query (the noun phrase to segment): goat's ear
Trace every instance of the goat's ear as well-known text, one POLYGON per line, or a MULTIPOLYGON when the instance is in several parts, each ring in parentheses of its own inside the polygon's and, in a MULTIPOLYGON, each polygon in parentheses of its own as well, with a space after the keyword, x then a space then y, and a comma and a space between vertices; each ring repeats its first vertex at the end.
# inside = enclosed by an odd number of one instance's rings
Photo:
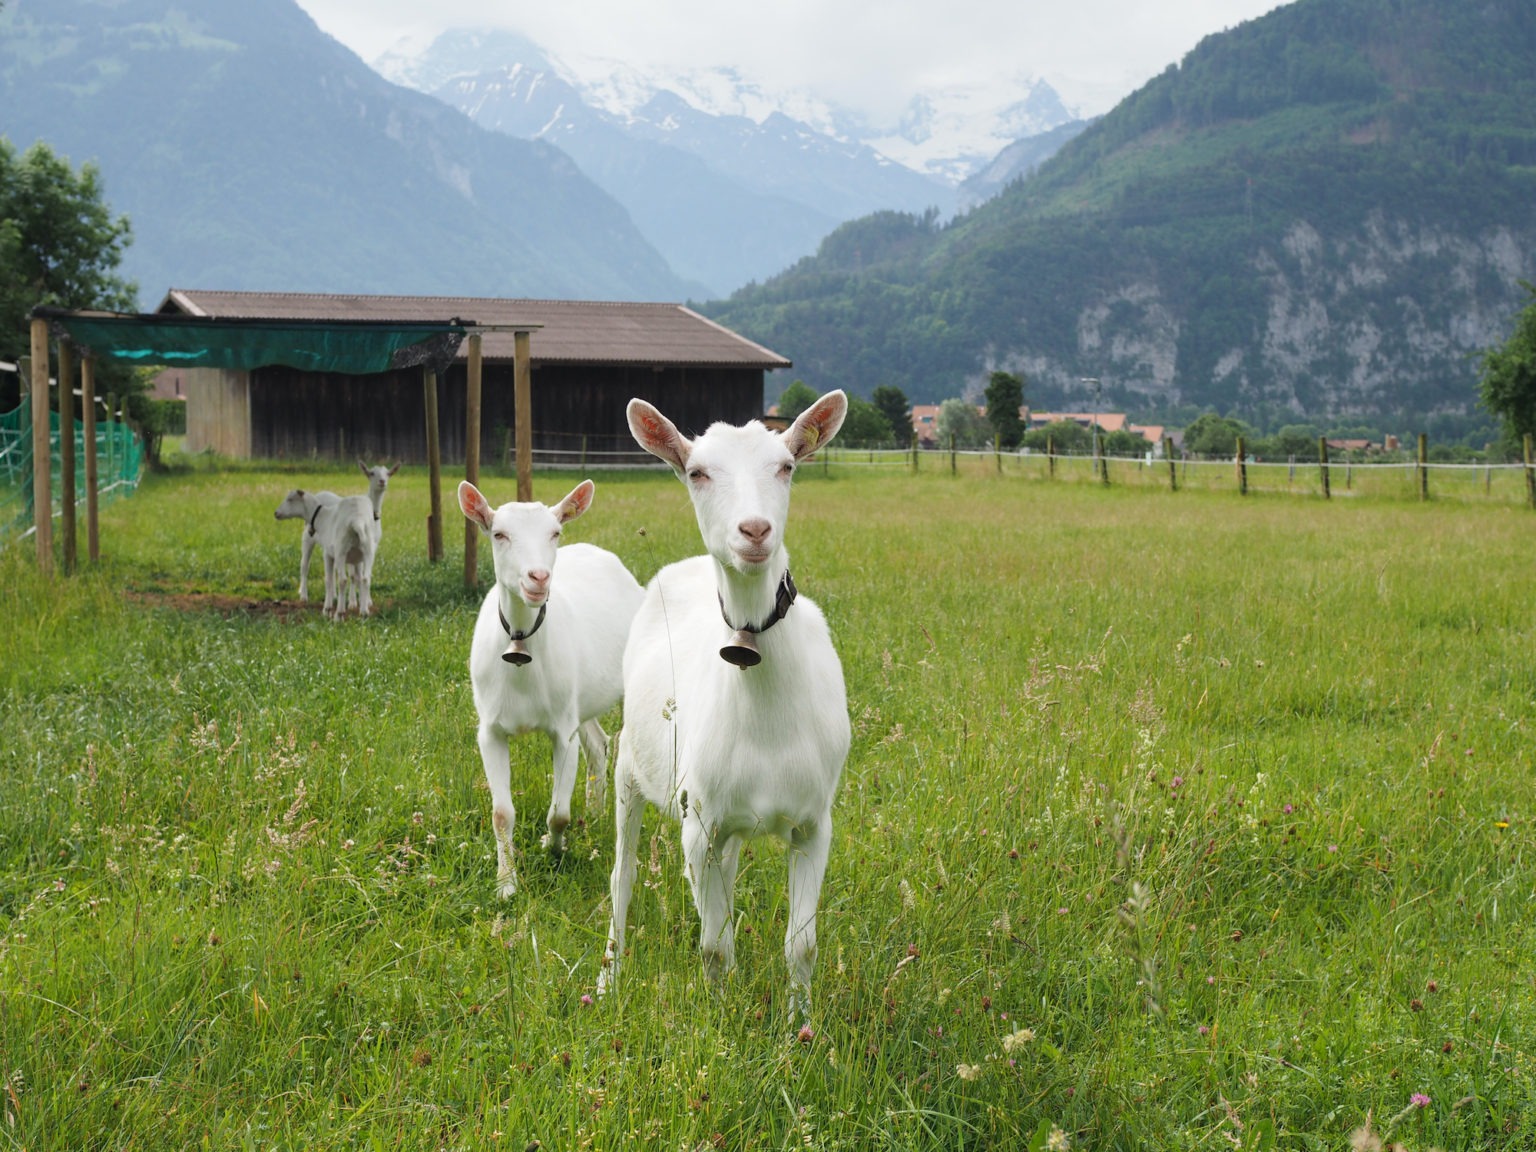
POLYGON ((360 457, 356 459, 358 466, 365 475, 370 475, 370 470, 360 457))
POLYGON ((586 512, 590 507, 594 496, 595 486, 591 480, 587 479, 578 484, 562 501, 550 510, 561 524, 565 524, 586 512))
POLYGON ((847 400, 843 391, 836 390, 821 397, 801 414, 783 434, 783 442, 797 461, 802 459, 829 443, 840 429, 847 412, 847 400))
POLYGON ((670 465, 679 474, 683 473, 692 448, 692 443, 678 431, 675 425, 650 404, 636 397, 629 402, 626 413, 631 432, 641 447, 670 465))
POLYGON ((494 511, 477 488, 467 481, 461 481, 458 490, 458 497, 461 510, 468 520, 477 524, 488 534, 491 529, 494 511))
POLYGON ((401 465, 401 462, 396 462, 393 466, 389 468, 388 473, 391 476, 397 473, 401 465))

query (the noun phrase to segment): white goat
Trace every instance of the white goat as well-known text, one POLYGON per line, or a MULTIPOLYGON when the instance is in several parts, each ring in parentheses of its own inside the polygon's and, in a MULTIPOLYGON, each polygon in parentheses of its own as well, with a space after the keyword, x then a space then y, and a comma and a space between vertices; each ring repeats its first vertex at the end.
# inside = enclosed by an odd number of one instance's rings
POLYGON ((536 502, 505 504, 493 510, 478 489, 466 481, 458 485, 459 504, 466 517, 491 537, 496 582, 481 605, 468 659, 478 720, 478 742, 492 799, 492 819, 498 856, 498 893, 505 899, 517 890, 512 837, 515 813, 510 787, 509 737, 535 730, 548 734, 553 746, 552 793, 542 845, 558 854, 570 819, 579 744, 587 759, 589 796, 600 805, 606 789, 608 739, 598 720, 621 699, 623 643, 644 593, 636 580, 614 554, 584 542, 558 547, 563 525, 589 509, 595 486, 587 479, 552 508, 536 502))
POLYGON ((322 507, 314 519, 317 542, 322 549, 325 563, 326 596, 323 611, 339 621, 350 606, 356 606, 361 617, 371 614, 371 576, 378 543, 371 503, 367 496, 346 496, 330 507, 322 507))
POLYGON ((381 537, 382 510, 384 496, 388 488, 390 478, 399 470, 399 462, 392 467, 380 465, 369 468, 360 458, 357 463, 369 482, 368 497, 372 508, 375 531, 376 544, 381 537))
POLYGON ((743 837, 767 832, 787 841, 789 906, 785 950, 789 973, 791 1016, 807 1014, 816 952, 816 914, 830 845, 831 806, 851 740, 843 674, 823 614, 809 599, 797 598, 783 541, 795 464, 836 435, 847 410, 841 391, 820 398, 780 436, 754 421, 739 428, 717 423, 691 442, 653 406, 635 398, 628 406, 628 424, 640 445, 672 466, 687 487, 708 554, 669 565, 652 579, 626 646, 624 664, 625 713, 615 770, 616 856, 611 877, 612 920, 599 993, 617 985, 645 802, 681 821, 681 849, 701 924, 700 944, 706 976, 716 984, 734 967, 733 886, 743 837))
POLYGON ((299 601, 308 602, 307 580, 312 552, 317 542, 315 518, 320 508, 334 505, 342 498, 330 491, 308 492, 302 489, 296 489, 289 492, 274 514, 277 520, 300 518, 304 521, 299 584, 299 601))

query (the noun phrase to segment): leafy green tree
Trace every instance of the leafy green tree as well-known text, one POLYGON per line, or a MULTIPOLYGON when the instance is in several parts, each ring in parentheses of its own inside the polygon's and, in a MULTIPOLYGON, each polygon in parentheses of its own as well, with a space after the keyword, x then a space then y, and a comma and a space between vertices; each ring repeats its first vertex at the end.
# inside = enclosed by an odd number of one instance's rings
MULTIPOLYGON (((123 310, 133 309, 138 288, 116 272, 132 234, 126 216, 113 216, 104 199, 99 171, 89 162, 77 171, 41 141, 19 155, 7 140, 0 136, 0 358, 11 360, 28 354, 30 343, 27 313, 36 305, 123 310)), ((17 400, 14 390, 0 397, 0 408, 13 407, 17 400)), ((109 366, 103 364, 102 385, 117 383, 109 366)), ((9 373, 2 386, 13 390, 9 373)))
POLYGON ((985 393, 987 409, 986 417, 1002 448, 1013 449, 1019 446, 1025 430, 1020 411, 1024 401, 1024 381, 1018 376, 1005 371, 992 371, 985 393))
POLYGON ((991 426, 981 414, 975 404, 959 398, 950 398, 941 402, 935 422, 938 447, 948 449, 952 442, 958 448, 975 448, 991 444, 991 426))
POLYGON ((1183 443, 1184 450, 1195 455, 1208 456, 1230 456, 1235 454, 1237 437, 1241 436, 1246 439, 1252 436, 1251 429, 1241 421, 1211 413, 1204 413, 1185 429, 1183 443))
POLYGON ((896 439, 885 413, 876 405, 857 396, 849 396, 846 416, 838 436, 838 442, 848 447, 868 447, 888 445, 896 439))
POLYGON ((777 402, 778 415, 782 418, 793 421, 818 399, 818 393, 803 381, 797 379, 784 389, 777 402))
POLYGON ((903 443, 910 441, 911 433, 911 404, 902 388, 891 385, 881 385, 872 390, 871 401, 885 416, 896 439, 903 443))
POLYGON ((1046 451, 1048 447, 1060 454, 1090 453, 1092 446, 1092 436, 1089 429, 1073 421, 1065 420, 1028 431, 1023 437, 1022 444, 1034 451, 1046 451))
POLYGON ((1272 459, 1283 459, 1291 456, 1310 459, 1316 459, 1319 431, 1312 424, 1284 425, 1272 436, 1257 443, 1253 450, 1260 456, 1272 459))
POLYGON ((1482 356, 1481 398, 1483 406, 1502 420, 1508 438, 1517 442, 1525 435, 1536 435, 1536 286, 1521 280, 1522 287, 1533 297, 1517 318, 1514 332, 1504 345, 1484 352, 1482 356))
POLYGON ((1150 443, 1142 434, 1123 428, 1104 435, 1104 451, 1107 455, 1120 456, 1143 456, 1151 447, 1150 443))

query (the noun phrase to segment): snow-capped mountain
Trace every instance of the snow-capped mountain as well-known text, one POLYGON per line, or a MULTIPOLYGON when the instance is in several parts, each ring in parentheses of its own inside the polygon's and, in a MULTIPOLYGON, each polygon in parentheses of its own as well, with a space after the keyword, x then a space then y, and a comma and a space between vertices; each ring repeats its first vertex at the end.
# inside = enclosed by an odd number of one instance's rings
POLYGON ((375 70, 397 83, 434 95, 484 125, 520 138, 545 140, 565 150, 590 177, 628 208, 638 227, 680 274, 722 294, 777 272, 814 251, 821 238, 842 222, 879 210, 952 212, 960 203, 955 186, 1020 137, 1034 135, 1075 119, 1048 84, 1023 78, 919 92, 898 119, 882 124, 803 90, 771 91, 731 68, 701 68, 662 75, 614 60, 554 57, 525 37, 502 30, 454 30, 425 44, 404 42, 374 62, 375 70))

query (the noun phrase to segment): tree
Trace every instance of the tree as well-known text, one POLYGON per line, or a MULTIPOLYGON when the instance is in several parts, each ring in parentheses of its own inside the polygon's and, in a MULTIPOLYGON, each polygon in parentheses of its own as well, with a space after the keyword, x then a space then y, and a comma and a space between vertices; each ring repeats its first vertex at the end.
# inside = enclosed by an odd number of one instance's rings
POLYGON ((783 390, 777 404, 777 413, 779 417, 792 421, 812 405, 818 398, 818 393, 798 378, 783 390))
POLYGON ((985 393, 986 405, 986 417, 1002 448, 1011 450, 1019 446, 1025 430, 1020 414, 1024 399, 1024 382, 1020 377, 1006 371, 992 371, 985 393))
POLYGON ((1516 319, 1515 331, 1502 347, 1486 350, 1482 355, 1481 401, 1484 407, 1502 420, 1508 438, 1518 443, 1526 435, 1536 436, 1536 286, 1521 280, 1522 287, 1533 297, 1516 319))
POLYGON ((953 443, 958 448, 973 448, 988 445, 991 439, 991 426, 981 414, 976 405, 959 398, 951 398, 943 401, 940 405, 935 424, 939 447, 947 448, 953 443))
POLYGON ((1088 453, 1092 448, 1092 435, 1089 429, 1073 421, 1065 420, 1056 422, 1041 428, 1032 429, 1025 434, 1022 441, 1024 445, 1035 451, 1044 451, 1049 447, 1058 454, 1088 453))
POLYGON ((838 437, 839 442, 850 447, 870 447, 890 444, 895 437, 885 413, 876 405, 857 396, 849 396, 846 415, 838 437))
MULTIPOLYGON (((30 342, 27 314, 36 305, 130 311, 135 306, 137 287, 116 272, 132 236, 126 216, 114 217, 104 201, 99 170, 89 162, 76 171, 44 143, 36 143, 19 156, 6 139, 0 137, 0 358, 11 360, 28 354, 30 342)), ((16 395, 0 396, 0 408, 14 407, 16 395)), ((112 371, 103 371, 102 384, 111 383, 112 371)))
POLYGON ((1251 430, 1241 421, 1209 412, 1200 416, 1186 428, 1182 445, 1185 451, 1198 456, 1230 456, 1235 454, 1237 437, 1251 437, 1251 430))
POLYGON ((1105 434, 1103 444, 1105 454, 1113 456, 1144 456, 1152 447, 1149 441, 1141 434, 1125 428, 1105 434))
POLYGON ((902 388, 891 385, 880 385, 873 389, 870 400, 885 416, 896 439, 903 444, 909 442, 912 434, 911 413, 911 404, 902 388))

